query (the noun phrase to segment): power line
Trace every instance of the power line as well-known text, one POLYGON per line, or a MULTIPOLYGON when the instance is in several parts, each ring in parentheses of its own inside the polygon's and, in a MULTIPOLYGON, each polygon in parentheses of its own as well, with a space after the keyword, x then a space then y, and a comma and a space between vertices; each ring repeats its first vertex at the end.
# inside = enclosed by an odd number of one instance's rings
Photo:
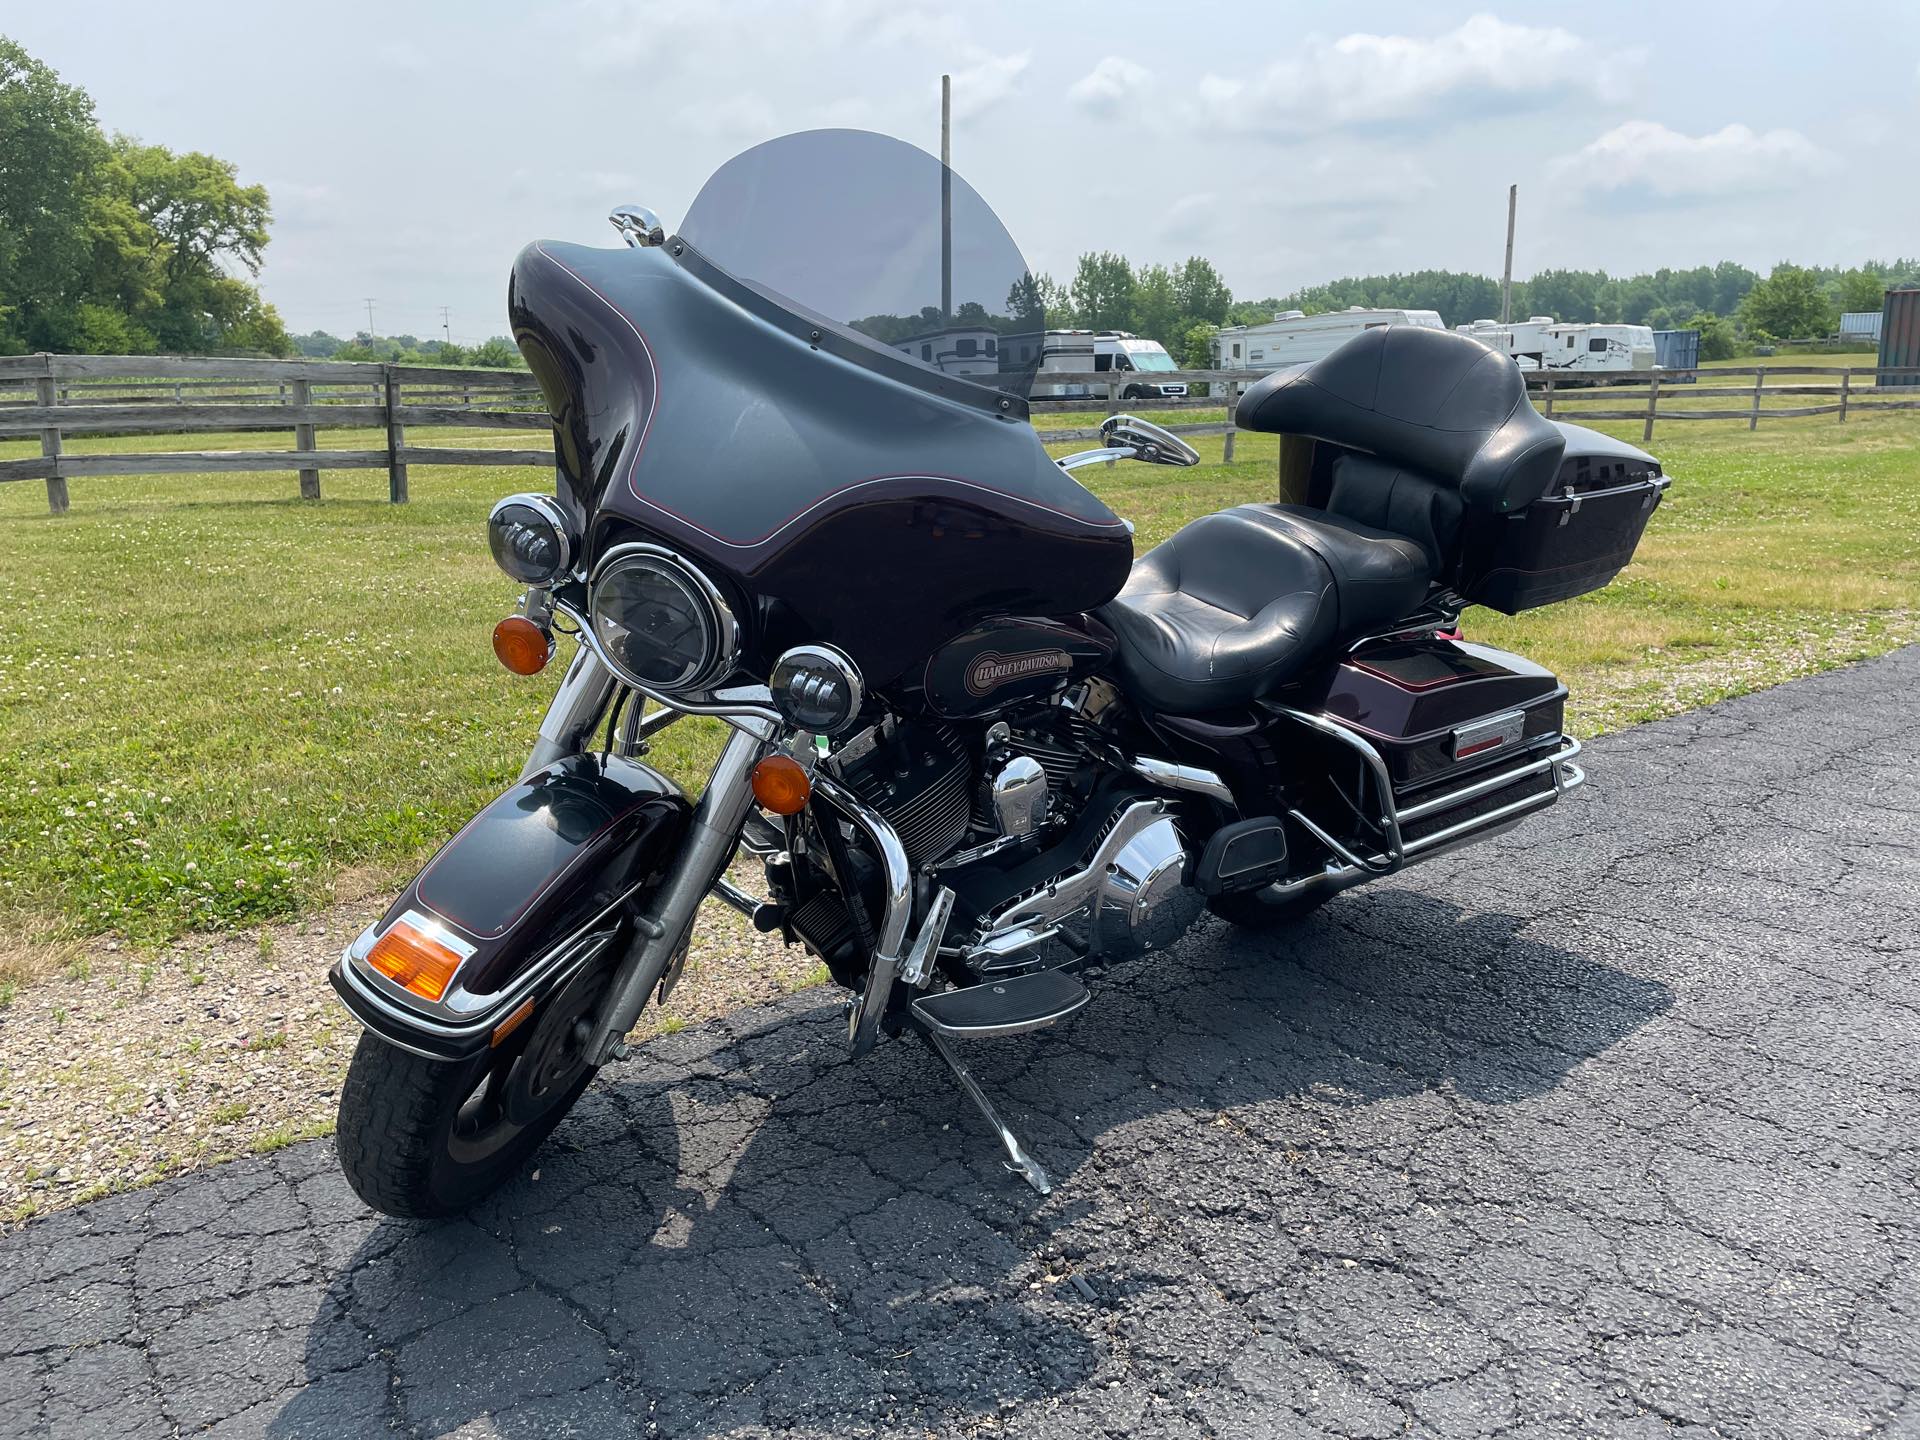
POLYGON ((377 333, 374 328, 374 310, 376 302, 374 298, 368 296, 364 301, 367 312, 367 333, 371 336, 377 333))
POLYGON ((450 327, 450 307, 443 305, 439 307, 441 316, 444 336, 448 344, 452 343, 450 327))

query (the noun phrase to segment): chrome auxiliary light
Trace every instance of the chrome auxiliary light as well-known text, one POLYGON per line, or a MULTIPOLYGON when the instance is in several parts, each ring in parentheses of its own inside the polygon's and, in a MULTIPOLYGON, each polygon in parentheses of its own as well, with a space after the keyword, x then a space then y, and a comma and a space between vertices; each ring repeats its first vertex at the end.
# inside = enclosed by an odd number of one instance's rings
POLYGON ((846 730, 857 718, 864 700, 864 687, 859 670, 852 660, 837 648, 827 645, 809 644, 790 648, 777 659, 768 681, 774 705, 788 722, 798 729, 817 734, 834 735, 846 730))

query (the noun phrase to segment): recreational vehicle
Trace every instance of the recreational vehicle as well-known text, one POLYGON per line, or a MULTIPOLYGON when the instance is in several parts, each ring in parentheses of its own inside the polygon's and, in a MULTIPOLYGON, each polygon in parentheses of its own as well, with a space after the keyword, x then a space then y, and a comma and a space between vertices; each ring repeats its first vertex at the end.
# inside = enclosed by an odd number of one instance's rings
POLYGON ((1215 368, 1268 372, 1285 365, 1310 362, 1325 357, 1358 332, 1398 324, 1443 330, 1444 324, 1438 312, 1428 310, 1354 308, 1312 315, 1294 309, 1277 313, 1270 323, 1224 327, 1214 337, 1215 368))
POLYGON ((1158 342, 1121 331, 1051 330, 1046 333, 1041 362, 1031 392, 1034 398, 1079 398, 1104 397, 1104 386, 1049 380, 1049 374, 1092 372, 1126 376, 1120 383, 1120 399, 1184 397, 1189 391, 1185 382, 1157 380, 1156 375, 1177 370, 1173 357, 1158 342))
POLYGON ((1521 362, 1530 361, 1539 368, 1558 373, 1601 374, 1657 370, 1656 345, 1651 327, 1643 325, 1558 322, 1551 316, 1531 316, 1528 320, 1504 325, 1486 318, 1457 326, 1457 330, 1521 362))

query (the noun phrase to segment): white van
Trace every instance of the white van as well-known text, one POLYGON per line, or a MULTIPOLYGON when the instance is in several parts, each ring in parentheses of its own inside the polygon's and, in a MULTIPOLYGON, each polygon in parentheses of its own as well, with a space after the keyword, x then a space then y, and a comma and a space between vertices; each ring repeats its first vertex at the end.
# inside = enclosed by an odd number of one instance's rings
POLYGON ((1359 332, 1388 325, 1401 324, 1437 329, 1446 328, 1439 314, 1433 310, 1375 309, 1353 306, 1345 310, 1308 315, 1298 310, 1279 311, 1270 322, 1221 328, 1214 336, 1215 369, 1268 372, 1286 365, 1310 362, 1325 357, 1359 332))
POLYGON ((1125 376, 1118 395, 1123 399, 1184 397, 1189 391, 1185 382, 1153 379, 1156 374, 1176 371, 1178 367, 1162 344, 1122 331, 1052 330, 1046 332, 1041 361, 1031 393, 1034 398, 1106 398, 1104 385, 1050 381, 1047 375, 1091 371, 1125 376))

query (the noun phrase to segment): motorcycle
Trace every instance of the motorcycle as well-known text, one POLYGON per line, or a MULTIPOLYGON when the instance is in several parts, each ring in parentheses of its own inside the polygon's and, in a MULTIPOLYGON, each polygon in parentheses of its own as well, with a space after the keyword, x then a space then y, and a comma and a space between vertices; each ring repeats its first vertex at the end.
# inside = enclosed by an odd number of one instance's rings
POLYGON ((1048 330, 1042 292, 1008 232, 970 186, 923 151, 880 135, 832 129, 750 148, 711 177, 674 235, 637 205, 613 212, 624 248, 536 242, 514 261, 508 299, 512 330, 552 414, 556 493, 503 498, 487 521, 494 559, 526 592, 493 637, 506 669, 538 674, 565 635, 577 645, 519 779, 456 834, 331 970, 333 987, 364 1029, 339 1102, 338 1155, 359 1196, 393 1216, 453 1214, 508 1181, 682 972, 697 908, 711 895, 820 959, 845 994, 849 1054, 917 1034, 948 1064, 1001 1141, 1008 1166, 1045 1194, 1051 1179, 995 1112, 955 1045, 1042 1029, 1074 1016, 1105 966, 1167 946, 1207 913, 1249 930, 1287 926, 1345 889, 1509 830, 1583 782, 1579 743, 1562 731, 1567 688, 1535 663, 1459 637, 1469 604, 1515 613, 1603 587, 1626 564, 1670 481, 1646 452, 1535 412, 1514 363, 1465 335, 1403 325, 1364 331, 1326 359, 1263 377, 1238 401, 1237 426, 1281 436, 1283 499, 1204 515, 1136 559, 1129 525, 1074 477, 1093 463, 1197 464, 1191 447, 1149 420, 1112 415, 1094 448, 1054 460, 1029 422, 1028 394, 1048 330), (727 736, 697 799, 644 762, 650 739, 685 716, 719 716, 727 736), (763 878, 756 896, 728 877, 743 855, 763 878))

